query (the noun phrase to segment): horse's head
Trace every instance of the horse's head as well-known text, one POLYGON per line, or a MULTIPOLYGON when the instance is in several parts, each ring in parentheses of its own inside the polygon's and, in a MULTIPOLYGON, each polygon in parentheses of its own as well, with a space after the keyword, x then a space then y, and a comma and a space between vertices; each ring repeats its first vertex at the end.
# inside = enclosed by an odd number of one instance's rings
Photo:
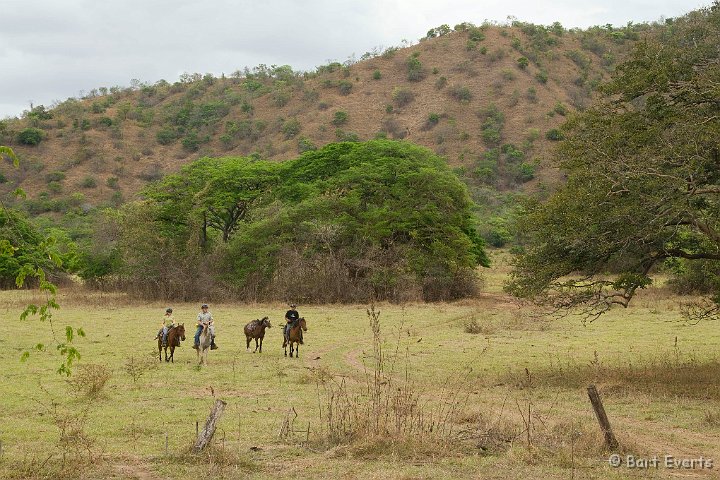
POLYGON ((261 321, 261 325, 267 327, 267 328, 271 328, 271 324, 268 317, 266 316, 267 317, 263 317, 261 321))
POLYGON ((299 320, 299 324, 303 331, 307 331, 306 321, 304 317, 301 317, 299 320))
POLYGON ((178 335, 181 339, 183 341, 185 341, 186 337, 185 336, 185 332, 184 323, 181 324, 175 327, 178 335))

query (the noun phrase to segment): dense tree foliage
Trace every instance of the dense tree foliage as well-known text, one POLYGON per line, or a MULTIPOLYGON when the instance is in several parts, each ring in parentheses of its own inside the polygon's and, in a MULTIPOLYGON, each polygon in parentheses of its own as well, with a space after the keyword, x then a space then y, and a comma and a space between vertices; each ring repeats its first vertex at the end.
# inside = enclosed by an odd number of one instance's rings
MULTIPOLYGON (((58 369, 58 373, 69 375, 72 363, 80 358, 79 352, 73 345, 74 336, 85 336, 83 329, 66 326, 63 338, 56 337, 52 322, 52 311, 60 307, 56 301, 57 287, 48 279, 48 272, 58 271, 62 265, 62 260, 55 246, 54 237, 44 237, 18 212, 8 208, 0 202, 0 288, 24 287, 32 278, 40 291, 45 293, 45 301, 39 304, 31 303, 26 306, 20 315, 20 319, 24 320, 33 315, 37 315, 41 321, 51 322, 52 339, 63 360, 58 369)), ((16 168, 20 164, 13 150, 8 147, 0 145, 0 160, 8 157, 16 168)), ((44 351, 47 347, 39 342, 33 348, 38 351, 44 351)), ((29 350, 25 350, 21 357, 24 361, 30 356, 29 350)), ((21 189, 16 189, 15 194, 22 197, 25 193, 21 189)))
POLYGON ((412 298, 440 299, 461 297, 473 292, 475 266, 488 264, 482 242, 474 227, 467 190, 441 159, 426 149, 406 143, 387 141, 333 144, 280 164, 244 158, 201 159, 146 189, 146 202, 127 207, 116 217, 120 227, 119 243, 124 261, 124 273, 136 288, 144 280, 163 285, 164 296, 208 295, 211 286, 220 284, 245 296, 280 299, 290 297, 316 301, 342 301, 375 298, 391 299, 412 298))
MULTIPOLYGON (((715 5, 670 22, 637 46, 631 58, 619 67, 612 81, 604 87, 604 100, 571 120, 565 127, 567 138, 559 148, 559 163, 568 176, 567 183, 546 203, 529 206, 521 226, 528 243, 526 251, 517 257, 515 273, 508 289, 519 296, 560 307, 582 306, 589 316, 600 314, 615 304, 626 306, 638 289, 650 284, 653 268, 668 262, 680 270, 689 263, 720 260, 720 94, 720 8, 715 5)), ((720 291, 714 288, 711 293, 718 302, 720 291)), ((718 310, 713 305, 707 314, 718 310)), ((717 278, 717 268, 710 274, 717 278)))

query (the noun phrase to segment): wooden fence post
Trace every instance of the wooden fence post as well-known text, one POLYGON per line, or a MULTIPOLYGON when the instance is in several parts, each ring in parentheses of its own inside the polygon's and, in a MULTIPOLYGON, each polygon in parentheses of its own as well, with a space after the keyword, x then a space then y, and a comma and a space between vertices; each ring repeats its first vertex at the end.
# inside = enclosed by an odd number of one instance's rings
POLYGON ((204 427, 198 435, 196 442, 193 448, 193 453, 200 453, 211 441, 216 429, 216 425, 225 408, 227 403, 218 399, 215 402, 204 427))
POLYGON ((600 397, 595 385, 591 384, 587 389, 590 400, 596 416, 604 435, 606 445, 612 450, 617 449, 619 445, 617 440, 614 435, 600 397))

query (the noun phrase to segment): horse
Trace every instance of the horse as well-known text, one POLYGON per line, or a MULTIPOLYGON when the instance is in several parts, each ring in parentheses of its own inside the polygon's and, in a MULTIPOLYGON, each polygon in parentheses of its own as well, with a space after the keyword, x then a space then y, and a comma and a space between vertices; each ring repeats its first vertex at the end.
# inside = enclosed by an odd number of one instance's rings
POLYGON ((197 351, 197 356, 199 360, 199 365, 206 364, 207 366, 207 360, 208 352, 210 349, 212 338, 208 328, 208 324, 203 324, 203 329, 200 335, 199 340, 199 345, 197 351))
POLYGON ((295 351, 295 357, 298 358, 299 350, 299 343, 301 334, 300 329, 307 331, 306 321, 302 316, 290 329, 288 333, 289 341, 284 341, 283 346, 285 349, 285 356, 287 356, 287 346, 289 343, 290 349, 290 357, 292 357, 295 351))
POLYGON ((162 349, 165 348, 165 361, 174 363, 174 352, 175 348, 181 346, 180 342, 186 340, 185 333, 184 324, 181 324, 169 330, 167 336, 167 342, 165 346, 162 345, 162 335, 159 336, 158 340, 159 360, 162 361, 162 349), (170 357, 168 358, 167 350, 170 346, 170 357))
POLYGON ((245 325, 244 332, 246 336, 247 348, 249 350, 251 339, 255 339, 256 346, 253 352, 254 353, 259 350, 262 354, 262 345, 266 328, 272 328, 268 317, 263 317, 262 320, 257 319, 252 321, 245 325))

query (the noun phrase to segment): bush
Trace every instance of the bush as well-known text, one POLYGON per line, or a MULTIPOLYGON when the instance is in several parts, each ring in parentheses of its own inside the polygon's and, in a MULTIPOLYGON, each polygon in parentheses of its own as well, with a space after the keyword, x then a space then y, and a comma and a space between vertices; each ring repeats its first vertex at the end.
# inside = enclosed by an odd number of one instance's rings
POLYGON ((426 75, 421 63, 417 57, 413 55, 407 59, 407 77, 408 81, 415 82, 419 81, 425 78, 426 75))
POLYGON ((380 80, 382 77, 381 73, 379 70, 375 70, 372 75, 372 78, 375 80, 380 80))
POLYGON ((80 187, 85 188, 96 188, 97 186, 97 182, 95 178, 91 176, 87 176, 82 179, 80 183, 80 187))
POLYGON ((523 56, 517 59, 517 63, 519 68, 521 69, 525 69, 529 64, 529 61, 527 57, 523 56))
POLYGON ((156 138, 159 144, 164 145, 168 145, 173 143, 177 139, 177 135, 174 129, 169 127, 167 127, 162 129, 156 133, 156 138))
POLYGON ((284 121, 281 130, 287 140, 295 136, 299 133, 301 129, 301 125, 299 121, 295 118, 284 121))
POLYGON ((201 142, 196 132, 192 132, 182 139, 182 145, 185 150, 190 151, 197 151, 199 148, 201 142))
POLYGON ((402 107, 407 105, 413 101, 415 97, 415 95, 411 90, 403 88, 396 87, 392 93, 392 97, 395 103, 398 107, 402 107))
POLYGON ((349 81, 344 80, 344 81, 339 82, 338 86, 340 94, 345 96, 350 94, 352 90, 353 86, 353 84, 349 81))
POLYGON ((472 98, 472 94, 468 87, 465 86, 453 85, 448 90, 449 95, 456 100, 462 103, 466 103, 470 102, 472 98))
POLYGON ((43 140, 44 136, 44 132, 42 130, 35 128, 26 128, 19 132, 17 139, 19 143, 26 145, 35 146, 39 144, 43 140))
POLYGON ((343 125, 347 122, 348 118, 348 116, 347 112, 343 111, 336 111, 333 116, 332 124, 339 127, 339 126, 343 125))
POLYGON ((564 135, 558 128, 554 128, 550 130, 545 135, 548 140, 555 141, 559 141, 564 139, 564 135))
POLYGON ((304 152, 317 150, 317 147, 312 141, 305 137, 303 137, 298 140, 298 149, 299 153, 304 153, 304 152))
POLYGON ((548 75, 546 71, 544 70, 540 70, 535 76, 536 80, 541 83, 545 84, 548 80, 548 75))
POLYGON ((436 113, 431 113, 428 115, 427 124, 429 126, 434 126, 438 124, 440 119, 440 115, 436 113))
POLYGON ((114 189, 118 189, 119 187, 119 179, 120 178, 112 176, 114 177, 109 177, 106 181, 106 185, 110 188, 114 189))
POLYGON ((447 84, 447 78, 444 76, 442 76, 438 78, 435 83, 435 86, 438 90, 444 88, 447 84))
POLYGON ((48 173, 45 177, 45 179, 47 183, 54 182, 59 182, 63 181, 66 177, 65 173, 61 171, 53 171, 55 172, 48 173))
POLYGON ((77 393, 81 394, 89 398, 95 398, 99 396, 107 383, 112 376, 112 371, 103 365, 91 364, 86 364, 77 366, 77 371, 72 375, 68 381, 69 386, 77 393))

